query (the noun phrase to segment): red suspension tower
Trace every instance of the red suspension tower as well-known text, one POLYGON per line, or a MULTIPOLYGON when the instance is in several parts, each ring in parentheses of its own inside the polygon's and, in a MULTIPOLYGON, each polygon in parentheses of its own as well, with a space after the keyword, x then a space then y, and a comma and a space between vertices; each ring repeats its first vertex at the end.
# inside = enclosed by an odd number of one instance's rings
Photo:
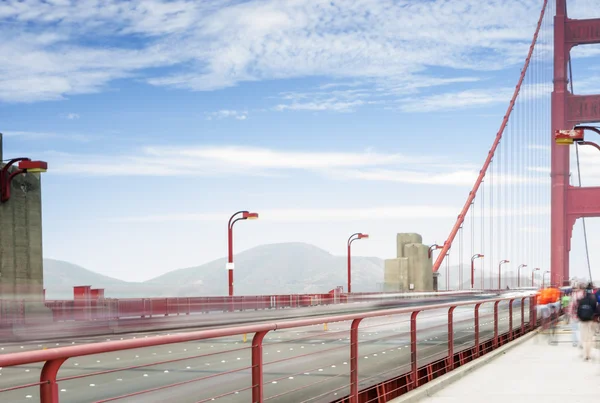
MULTIPOLYGON (((567 0, 556 0, 556 15, 554 21, 554 89, 552 95, 552 137, 557 130, 571 129, 575 126, 584 123, 600 122, 600 95, 574 95, 569 90, 569 71, 570 51, 574 46, 600 43, 600 19, 575 20, 567 17, 567 0)), ((552 284, 560 284, 569 280, 569 256, 573 227, 576 219, 586 217, 600 217, 600 187, 574 187, 569 184, 570 164, 569 147, 559 146, 552 140, 551 153, 551 280, 552 284)))

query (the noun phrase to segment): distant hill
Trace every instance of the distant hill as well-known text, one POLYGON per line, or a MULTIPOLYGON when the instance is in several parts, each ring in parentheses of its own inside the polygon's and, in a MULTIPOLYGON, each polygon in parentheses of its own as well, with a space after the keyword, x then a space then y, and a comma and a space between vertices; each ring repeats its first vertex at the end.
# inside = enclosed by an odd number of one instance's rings
MULTIPOLYGON (((234 285, 236 295, 248 295, 282 293, 307 293, 326 292, 338 285, 346 286, 346 257, 335 256, 313 245, 302 243, 282 243, 261 246, 245 251, 235 256, 234 285)), ((170 290, 176 289, 178 295, 227 295, 227 284, 226 259, 222 258, 200 266, 181 269, 170 272, 145 282, 149 284, 161 285, 170 290)), ((352 262, 353 266, 353 291, 377 291, 383 280, 383 260, 375 257, 354 257, 352 262)))
MULTIPOLYGON (((281 243, 261 246, 240 253, 235 256, 234 287, 236 295, 304 293, 323 293, 339 285, 346 287, 346 257, 335 256, 315 246, 303 243, 281 243)), ((68 262, 51 259, 44 259, 44 282, 47 298, 52 299, 73 298, 72 285, 90 285, 94 288, 105 288, 106 297, 135 297, 227 295, 227 272, 225 268, 226 259, 222 258, 203 265, 175 270, 145 282, 127 282, 99 274, 68 262)), ((383 280, 384 260, 373 257, 353 257, 353 291, 380 291, 383 280)))

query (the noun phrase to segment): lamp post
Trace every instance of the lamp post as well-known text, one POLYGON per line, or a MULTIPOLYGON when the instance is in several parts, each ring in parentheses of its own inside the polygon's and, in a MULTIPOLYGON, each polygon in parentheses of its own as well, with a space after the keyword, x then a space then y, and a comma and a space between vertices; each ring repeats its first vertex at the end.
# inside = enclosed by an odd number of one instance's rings
POLYGON ((351 245, 355 240, 368 238, 370 236, 367 234, 359 233, 355 233, 350 236, 347 242, 347 291, 349 295, 351 292, 351 245))
POLYGON ((508 260, 503 260, 499 262, 498 271, 498 288, 500 291, 501 287, 501 266, 506 263, 510 263, 510 261, 508 260))
POLYGON ((238 211, 230 217, 228 224, 228 263, 227 261, 228 278, 229 296, 233 296, 234 292, 233 277, 233 271, 234 267, 233 258, 233 226, 236 222, 241 220, 258 219, 259 215, 255 213, 247 211, 238 211))
POLYGON ((434 245, 431 245, 428 251, 428 258, 431 259, 434 250, 437 250, 442 248, 443 247, 437 244, 432 244, 434 245))
POLYGON ((534 273, 537 271, 542 270, 539 268, 534 268, 536 269, 532 270, 531 277, 532 275, 531 280, 531 286, 534 287, 534 273))
POLYGON ((547 272, 549 275, 550 271, 547 270, 545 271, 544 271, 542 279, 542 288, 545 288, 545 276, 547 272))
POLYGON ((10 199, 11 183, 12 181, 17 175, 29 173, 39 173, 46 172, 47 168, 47 163, 43 161, 33 161, 28 158, 15 158, 7 162, 0 171, 0 202, 4 203, 10 199), (9 172, 10 168, 16 163, 18 163, 18 168, 12 172, 9 172))
POLYGON ((520 272, 522 267, 529 267, 525 264, 520 264, 518 267, 518 288, 520 288, 520 272))
MULTIPOLYGON (((483 258, 485 256, 482 254, 476 254, 472 256, 471 261, 471 289, 474 289, 474 263, 475 259, 479 258, 483 258)), ((481 272, 482 278, 483 276, 483 269, 481 272)))

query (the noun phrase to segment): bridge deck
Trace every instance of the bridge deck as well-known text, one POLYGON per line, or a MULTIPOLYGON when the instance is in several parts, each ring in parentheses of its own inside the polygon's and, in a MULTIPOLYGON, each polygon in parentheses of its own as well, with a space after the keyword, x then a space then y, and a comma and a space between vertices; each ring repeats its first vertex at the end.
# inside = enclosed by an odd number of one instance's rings
POLYGON ((572 345, 572 334, 566 325, 558 326, 554 344, 549 344, 549 334, 539 334, 510 350, 503 355, 493 360, 454 383, 421 401, 425 403, 477 402, 496 403, 543 402, 547 403, 560 402, 587 402, 598 398, 600 371, 598 360, 599 354, 595 344, 592 353, 592 360, 585 362, 583 358, 583 350, 572 345))

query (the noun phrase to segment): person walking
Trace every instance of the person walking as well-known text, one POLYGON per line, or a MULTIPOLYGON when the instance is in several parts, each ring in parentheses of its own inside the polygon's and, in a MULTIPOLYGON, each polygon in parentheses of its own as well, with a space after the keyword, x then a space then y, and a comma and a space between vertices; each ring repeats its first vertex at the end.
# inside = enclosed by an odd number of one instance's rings
POLYGON ((595 333, 594 318, 596 314, 597 302, 595 295, 593 293, 593 286, 590 282, 585 291, 585 296, 577 302, 577 316, 580 322, 581 341, 583 346, 583 357, 585 361, 590 360, 594 334, 595 333))
POLYGON ((579 328, 580 323, 577 314, 577 305, 579 300, 585 296, 585 290, 582 284, 577 286, 578 287, 574 287, 569 304, 568 311, 570 321, 570 325, 572 333, 572 343, 573 347, 582 347, 579 328))

